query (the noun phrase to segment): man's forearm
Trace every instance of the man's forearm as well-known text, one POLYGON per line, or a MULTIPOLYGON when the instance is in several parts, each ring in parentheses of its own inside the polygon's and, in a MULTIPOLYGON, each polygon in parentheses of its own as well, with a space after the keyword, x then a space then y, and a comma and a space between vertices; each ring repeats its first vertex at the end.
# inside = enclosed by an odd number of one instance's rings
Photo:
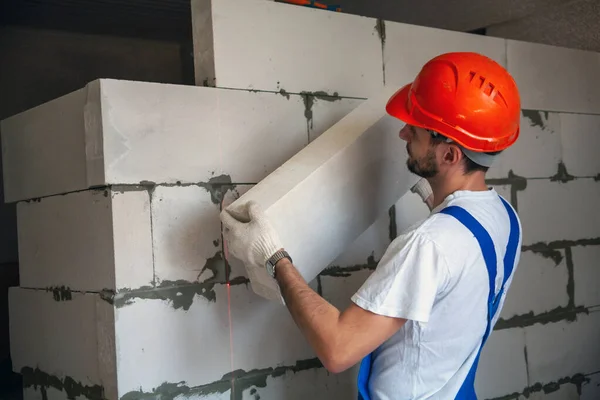
POLYGON ((325 300, 308 285, 294 266, 287 260, 281 260, 276 267, 276 276, 287 306, 294 320, 323 363, 327 363, 337 350, 337 329, 340 315, 340 311, 325 300))

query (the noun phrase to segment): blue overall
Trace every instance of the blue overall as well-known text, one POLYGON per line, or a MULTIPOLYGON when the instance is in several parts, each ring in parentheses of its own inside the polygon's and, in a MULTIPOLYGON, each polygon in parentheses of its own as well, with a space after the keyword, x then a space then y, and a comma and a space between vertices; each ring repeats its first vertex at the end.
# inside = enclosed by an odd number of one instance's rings
MULTIPOLYGON (((501 197, 500 198, 508 213, 510 224, 510 233, 505 256, 503 261, 504 267, 503 283, 498 294, 495 296, 495 287, 497 258, 493 242, 489 234, 481 224, 469 213, 463 208, 456 206, 451 206, 444 208, 440 212, 454 217, 470 230, 479 243, 488 272, 489 286, 487 321, 486 329, 475 359, 465 380, 455 398, 457 400, 477 400, 474 386, 476 372, 481 351, 490 334, 492 321, 497 311, 502 296, 505 290, 505 285, 513 270, 520 233, 517 217, 510 205, 501 197)), ((369 382, 373 357, 371 353, 364 358, 361 363, 358 376, 358 400, 370 400, 369 387, 369 382)))

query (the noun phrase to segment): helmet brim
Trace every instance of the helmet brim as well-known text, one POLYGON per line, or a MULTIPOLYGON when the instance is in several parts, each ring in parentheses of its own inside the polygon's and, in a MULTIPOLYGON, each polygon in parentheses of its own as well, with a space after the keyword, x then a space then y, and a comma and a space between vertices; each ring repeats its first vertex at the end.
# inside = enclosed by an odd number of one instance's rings
POLYGON ((411 89, 412 83, 409 83, 398 90, 395 94, 391 96, 386 106, 386 111, 389 115, 398 119, 407 124, 422 128, 429 129, 429 128, 423 125, 416 120, 408 111, 408 102, 409 94, 411 89))

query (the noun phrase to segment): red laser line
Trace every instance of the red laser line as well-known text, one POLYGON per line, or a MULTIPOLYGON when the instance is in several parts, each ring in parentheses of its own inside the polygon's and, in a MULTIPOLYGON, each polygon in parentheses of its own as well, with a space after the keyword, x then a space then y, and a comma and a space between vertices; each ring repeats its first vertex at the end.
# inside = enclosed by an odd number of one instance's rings
MULTIPOLYGON (((230 352, 230 364, 231 372, 235 371, 234 370, 233 341, 233 333, 231 311, 231 289, 228 265, 229 265, 228 258, 227 244, 225 240, 222 231, 221 234, 221 238, 223 246, 223 254, 225 262, 226 278, 227 293, 228 303, 228 314, 229 330, 230 352)), ((232 393, 235 393, 235 381, 233 375, 231 378, 231 387, 232 393)), ((223 209, 224 197, 224 193, 221 202, 221 210, 223 209)))
MULTIPOLYGON (((226 284, 227 288, 228 314, 229 331, 230 353, 230 371, 234 372, 234 358, 233 333, 231 311, 231 291, 228 255, 227 244, 224 239, 223 230, 221 224, 221 237, 223 252, 223 256, 225 264, 226 284)), ((223 162, 223 158, 220 116, 220 98, 218 94, 216 99, 218 128, 219 148, 219 163, 222 171, 223 162)), ((232 394, 235 394, 235 379, 232 374, 231 381, 231 386, 232 394)), ((222 197, 220 206, 220 210, 222 211, 225 198, 225 193, 221 192, 222 197)))

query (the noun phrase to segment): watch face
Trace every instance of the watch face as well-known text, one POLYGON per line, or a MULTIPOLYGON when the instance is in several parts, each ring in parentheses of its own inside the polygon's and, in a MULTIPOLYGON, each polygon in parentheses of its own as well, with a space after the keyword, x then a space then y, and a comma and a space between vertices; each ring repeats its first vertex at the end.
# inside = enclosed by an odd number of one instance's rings
POLYGON ((274 277, 274 267, 269 261, 266 265, 266 267, 268 274, 272 277, 274 277))

